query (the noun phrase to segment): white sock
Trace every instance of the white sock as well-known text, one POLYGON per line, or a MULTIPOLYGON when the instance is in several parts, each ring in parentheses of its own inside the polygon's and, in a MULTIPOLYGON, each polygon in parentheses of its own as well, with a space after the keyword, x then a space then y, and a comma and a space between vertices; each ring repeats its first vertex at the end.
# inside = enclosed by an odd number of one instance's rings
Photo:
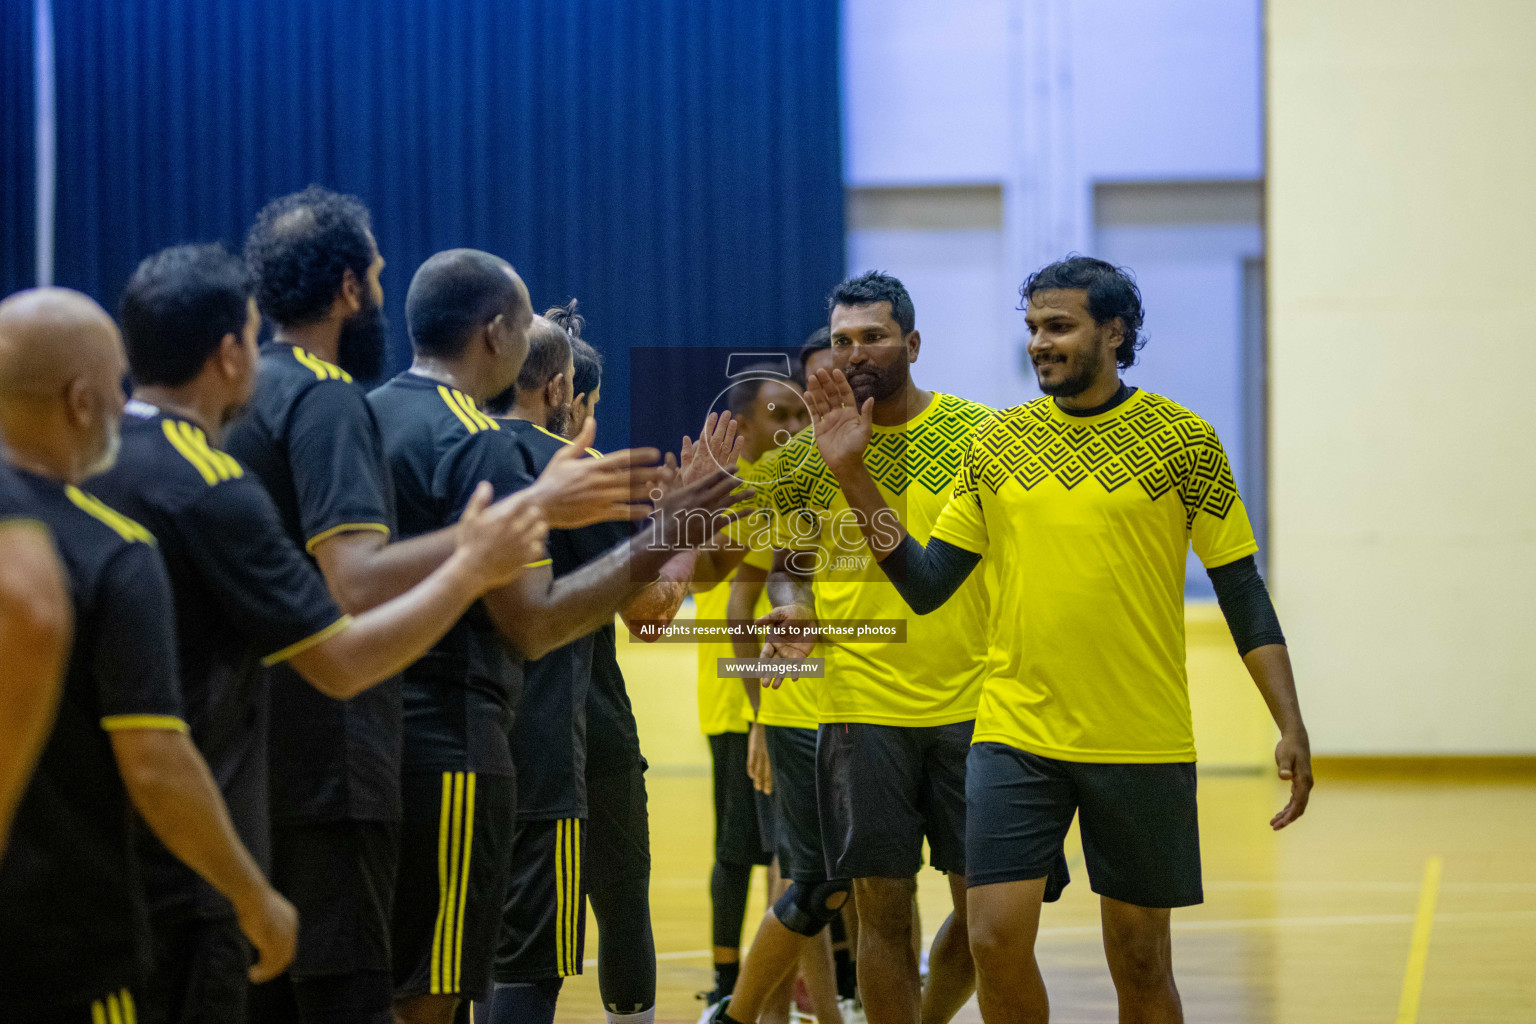
POLYGON ((620 1014, 605 1010, 606 1024, 655 1024, 655 1006, 645 1010, 633 1013, 620 1014))

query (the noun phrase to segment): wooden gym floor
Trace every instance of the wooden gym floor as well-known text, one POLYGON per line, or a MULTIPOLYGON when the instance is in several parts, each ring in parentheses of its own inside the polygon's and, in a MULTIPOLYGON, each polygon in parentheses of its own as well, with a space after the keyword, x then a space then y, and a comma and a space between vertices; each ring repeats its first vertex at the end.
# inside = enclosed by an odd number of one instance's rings
MULTIPOLYGON (((1188 1021, 1193 1022, 1331 1024, 1536 1021, 1536 773, 1516 771, 1429 775, 1412 769, 1370 771, 1344 763, 1321 766, 1313 803, 1304 820, 1276 837, 1265 823, 1285 801, 1282 785, 1254 772, 1202 770, 1200 789, 1206 903, 1174 914, 1175 963, 1188 1021)), ((693 1022, 701 1009, 693 994, 710 986, 708 877, 712 829, 707 747, 697 732, 693 649, 684 645, 621 646, 648 757, 653 859, 652 908, 659 960, 658 1021, 693 1022)), ((1075 834, 1069 849, 1074 878, 1062 901, 1046 908, 1038 951, 1057 1023, 1115 1021, 1115 1003, 1102 952, 1096 897, 1090 892, 1075 834)), ((560 1001, 561 1024, 603 1020, 595 977, 596 925, 589 920, 586 975, 568 980, 560 1001)), ((926 868, 919 879, 923 925, 930 936, 948 911, 943 877, 926 868)), ((747 936, 763 911, 762 883, 755 879, 747 936)), ((973 1000, 957 1020, 979 1021, 973 1000)))

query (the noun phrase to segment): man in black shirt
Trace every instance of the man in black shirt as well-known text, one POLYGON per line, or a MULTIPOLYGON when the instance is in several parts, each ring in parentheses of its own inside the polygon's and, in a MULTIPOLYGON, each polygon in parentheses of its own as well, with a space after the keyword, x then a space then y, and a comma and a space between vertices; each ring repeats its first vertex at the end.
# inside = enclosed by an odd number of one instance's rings
MULTIPOLYGON (((357 380, 377 376, 385 353, 379 274, 384 264, 370 230, 368 212, 358 200, 314 186, 267 204, 247 237, 246 256, 260 309, 275 325, 275 337, 261 352, 256 388, 246 413, 229 428, 227 450, 267 487, 289 538, 313 558, 342 611, 357 615, 415 586, 443 563, 455 548, 456 520, 446 519, 431 531, 396 543, 394 493, 373 413, 357 380)), ((399 838, 402 730, 399 682, 386 682, 345 703, 319 692, 284 664, 270 669, 270 767, 274 882, 304 913, 305 927, 289 985, 259 995, 253 1016, 279 1024, 389 1023, 392 1019, 390 927, 399 838)), ((570 459, 560 480, 542 481, 540 502, 551 526, 580 511, 605 510, 629 492, 625 466, 583 468, 570 459)))
POLYGON ((50 731, 60 691, 71 628, 70 605, 63 572, 48 527, 31 514, 32 502, 13 472, 0 461, 0 663, 7 667, 0 675, 0 855, 4 854, 14 813, 50 731))
POLYGON ((165 846, 232 902, 241 928, 259 953, 251 978, 264 981, 282 971, 293 956, 297 923, 293 908, 270 887, 235 832, 216 784, 187 734, 178 687, 171 598, 163 564, 150 531, 77 486, 94 472, 110 467, 117 448, 125 357, 111 319, 85 296, 59 289, 37 289, 0 302, 0 426, 8 443, 7 456, 31 502, 33 515, 51 529, 68 575, 75 624, 74 639, 57 720, 17 814, 11 844, 0 864, 0 1016, 10 1024, 34 1021, 130 1021, 136 1018, 133 991, 142 982, 148 945, 144 891, 130 848, 128 802, 165 846))
MULTIPOLYGON (((555 582, 545 566, 487 595, 436 648, 405 675, 404 829, 395 921, 397 1016, 402 1022, 450 1021, 459 999, 487 996, 515 814, 514 770, 508 742, 521 691, 523 660, 537 658, 598 628, 654 577, 674 552, 669 550, 683 510, 709 513, 730 506, 731 479, 719 471, 696 486, 677 488, 660 503, 661 513, 636 541, 616 548, 596 563, 555 582)), ((515 438, 479 409, 479 403, 514 383, 527 352, 526 332, 533 317, 526 288, 509 265, 488 253, 455 249, 430 258, 414 276, 406 304, 415 358, 413 367, 370 395, 398 492, 400 532, 409 537, 438 529, 464 504, 469 480, 489 479, 500 495, 527 487, 515 438)), ((576 451, 592 440, 589 427, 576 451)))
MULTIPOLYGON (((216 245, 174 247, 143 260, 127 286, 120 312, 136 394, 129 404, 117 466, 91 482, 95 493, 150 528, 167 563, 175 599, 182 692, 193 739, 211 765, 244 842, 264 862, 268 850, 267 701, 258 666, 287 662, 314 687, 332 698, 350 698, 425 652, 484 590, 508 581, 542 553, 542 516, 529 502, 477 513, 460 524, 457 552, 419 586, 352 619, 338 610, 319 573, 287 536, 271 500, 257 479, 218 446, 225 425, 249 399, 256 375, 258 317, 243 264, 216 245)), ((145 1021, 229 1023, 245 1019, 245 953, 228 901, 209 891, 151 839, 144 848, 156 962, 138 1012, 145 1021)))
MULTIPOLYGON (((593 633, 525 665, 522 714, 517 715, 509 740, 519 786, 512 877, 506 899, 494 973, 496 988, 488 1019, 494 1024, 550 1024, 563 978, 583 971, 587 888, 580 883, 586 845, 588 794, 586 780, 587 693, 591 676, 593 633)), ((486 403, 501 428, 516 435, 525 458, 524 472, 533 477, 572 443, 560 433, 570 425, 574 374, 572 338, 549 317, 573 314, 574 302, 534 318, 528 333, 529 351, 515 385, 486 403)), ((665 621, 674 616, 685 595, 697 552, 691 549, 671 558, 657 579, 620 609, 623 616, 665 621)), ((554 577, 565 576, 629 538, 630 528, 606 523, 551 534, 549 546, 554 577)), ((719 427, 721 449, 711 463, 707 457, 689 467, 695 479, 713 464, 728 465, 734 459, 725 440, 728 418, 719 427)))
MULTIPOLYGON (((586 807, 585 765, 586 693, 591 671, 592 637, 586 634, 524 666, 522 712, 516 716, 508 739, 517 783, 516 828, 511 840, 511 876, 501 921, 494 974, 497 989, 486 1019, 531 1024, 552 1020, 562 978, 581 972, 586 916, 580 869, 585 841, 586 807)), ((532 422, 504 418, 510 398, 524 392, 548 407, 542 425, 564 427, 569 419, 572 373, 570 343, 564 331, 543 317, 534 317, 528 332, 528 351, 515 385, 486 404, 502 429, 521 437, 522 472, 536 478, 553 455, 570 443, 557 434, 539 433, 532 422)), ((554 531, 548 543, 552 574, 559 577, 580 567, 571 539, 584 531, 608 530, 606 523, 573 531, 554 531)))

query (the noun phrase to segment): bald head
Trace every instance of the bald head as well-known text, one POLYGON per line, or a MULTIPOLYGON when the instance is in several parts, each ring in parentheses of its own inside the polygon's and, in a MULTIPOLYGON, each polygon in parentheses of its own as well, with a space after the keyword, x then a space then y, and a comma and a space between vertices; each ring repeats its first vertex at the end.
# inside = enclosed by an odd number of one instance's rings
POLYGON ((119 380, 126 366, 117 329, 110 316, 89 296, 64 288, 39 288, 17 293, 0 302, 0 402, 16 397, 48 398, 63 395, 70 382, 84 376, 104 374, 119 380))
POLYGON ((419 353, 449 359, 459 357, 470 337, 500 317, 520 323, 524 331, 531 316, 531 303, 526 286, 509 263, 493 254, 473 249, 454 249, 434 254, 414 274, 406 299, 406 319, 412 346, 419 353))
POLYGON ((105 311, 87 296, 66 289, 46 288, 17 293, 0 303, 0 422, 14 460, 38 472, 75 483, 110 466, 115 456, 124 398, 121 385, 127 365, 117 328, 105 311))

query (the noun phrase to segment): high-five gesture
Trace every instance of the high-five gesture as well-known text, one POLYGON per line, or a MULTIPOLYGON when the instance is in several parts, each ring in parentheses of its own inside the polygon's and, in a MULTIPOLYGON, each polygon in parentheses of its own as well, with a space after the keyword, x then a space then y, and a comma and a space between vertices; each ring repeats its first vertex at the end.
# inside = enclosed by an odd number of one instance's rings
POLYGON ((692 483, 716 469, 733 472, 744 445, 744 440, 738 436, 738 425, 729 411, 709 414, 698 442, 694 442, 686 434, 682 440, 680 463, 683 483, 692 483))
POLYGON ((870 397, 860 406, 849 383, 841 370, 821 369, 807 378, 806 399, 812 413, 816 445, 824 461, 835 474, 862 463, 863 455, 872 435, 874 397, 870 397))

